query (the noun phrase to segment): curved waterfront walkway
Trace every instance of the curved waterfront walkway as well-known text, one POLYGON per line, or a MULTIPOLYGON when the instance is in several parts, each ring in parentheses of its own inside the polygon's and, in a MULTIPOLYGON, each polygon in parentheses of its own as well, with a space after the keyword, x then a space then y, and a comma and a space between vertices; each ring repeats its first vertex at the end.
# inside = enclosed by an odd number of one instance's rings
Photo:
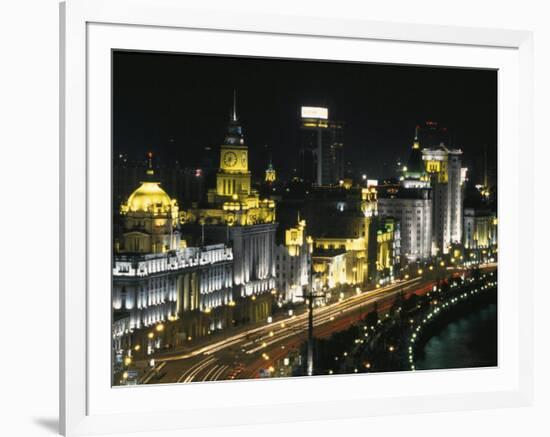
POLYGON ((408 350, 408 361, 411 370, 438 369, 497 366, 497 311, 496 278, 483 285, 477 286, 461 293, 432 309, 420 319, 415 321, 409 341, 408 350))
POLYGON ((497 302, 480 302, 479 306, 470 313, 460 315, 442 328, 437 334, 430 337, 423 346, 419 347, 415 364, 417 370, 460 368, 497 366, 497 302))

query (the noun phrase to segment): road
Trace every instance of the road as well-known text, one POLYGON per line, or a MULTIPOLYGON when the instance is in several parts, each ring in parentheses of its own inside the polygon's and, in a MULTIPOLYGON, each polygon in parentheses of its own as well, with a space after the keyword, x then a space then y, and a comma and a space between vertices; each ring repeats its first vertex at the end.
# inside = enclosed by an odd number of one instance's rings
MULTIPOLYGON (((157 377, 149 379, 148 383, 192 383, 192 382, 255 378, 260 377, 260 369, 267 369, 299 347, 307 338, 308 312, 305 312, 246 330, 178 354, 156 357, 157 365, 163 366, 157 377)), ((424 294, 432 289, 436 280, 417 277, 372 290, 364 291, 335 303, 314 308, 314 336, 318 338, 329 337, 332 333, 344 330, 371 311, 376 302, 379 314, 387 313, 397 295, 402 292, 405 297, 412 294, 424 294)), ((460 274, 455 271, 448 271, 448 276, 460 274)), ((484 269, 493 269, 497 266, 487 265, 484 269)))
MULTIPOLYGON (((307 310, 301 314, 295 315, 242 332, 183 353, 156 358, 158 364, 164 363, 159 378, 152 378, 149 383, 183 383, 259 377, 260 369, 269 367, 279 359, 287 355, 289 350, 296 349, 307 338, 307 310)), ((360 293, 346 299, 324 306, 314 308, 314 336, 319 337, 328 337, 334 332, 343 330, 372 310, 374 303, 378 301, 378 310, 382 313, 390 307, 396 295, 402 292, 406 294, 427 292, 433 287, 433 281, 423 281, 420 277, 360 293)))

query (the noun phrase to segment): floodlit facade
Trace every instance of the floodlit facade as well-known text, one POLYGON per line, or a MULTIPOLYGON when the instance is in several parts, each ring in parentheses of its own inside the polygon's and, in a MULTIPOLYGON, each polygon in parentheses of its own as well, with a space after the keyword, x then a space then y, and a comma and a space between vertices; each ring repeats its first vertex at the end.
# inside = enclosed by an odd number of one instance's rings
POLYGON ((380 187, 378 199, 378 212, 381 217, 394 218, 399 221, 400 247, 400 255, 404 261, 413 262, 429 258, 432 254, 432 191, 430 187, 429 177, 425 167, 420 146, 417 125, 409 159, 406 164, 401 170, 402 174, 399 184, 380 187))
POLYGON ((298 302, 303 301, 303 295, 308 291, 304 289, 309 286, 311 282, 311 256, 313 243, 312 238, 306 235, 306 221, 298 219, 296 226, 285 230, 285 239, 284 244, 278 244, 276 251, 276 274, 277 294, 282 302, 298 302))
POLYGON ((347 252, 343 249, 315 249, 312 257, 313 271, 316 276, 316 281, 318 289, 328 290, 347 283, 348 279, 348 271, 347 252))
POLYGON ((433 200, 432 217, 433 235, 432 244, 435 254, 447 254, 452 244, 462 242, 463 211, 463 183, 461 162, 463 152, 459 149, 449 149, 442 143, 438 148, 422 149, 423 159, 430 179, 433 192, 432 196, 433 200))
POLYGON ((400 253, 401 249, 400 232, 400 225, 399 221, 393 218, 378 219, 377 240, 377 254, 376 267, 378 275, 387 279, 393 279, 400 265, 400 253))
POLYGON ((270 185, 271 185, 276 182, 276 171, 273 166, 272 162, 270 161, 266 170, 265 171, 265 182, 270 185))
POLYGON ((233 292, 233 253, 231 248, 224 244, 196 247, 186 247, 186 242, 180 239, 177 204, 154 180, 154 173, 150 163, 146 179, 121 206, 122 232, 121 243, 116 244, 112 270, 113 345, 115 352, 132 345, 145 353, 150 353, 166 344, 179 344, 188 339, 205 335, 210 331, 226 327, 231 316, 225 311, 217 311, 221 307, 234 303, 233 292), (150 336, 150 328, 161 330, 156 327, 162 327, 162 334, 150 336))
POLYGON ((123 220, 123 229, 122 238, 118 238, 115 242, 115 250, 120 253, 162 253, 179 248, 181 243, 178 227, 178 205, 176 200, 171 198, 160 186, 160 182, 156 181, 152 165, 152 154, 148 153, 148 166, 145 177, 141 184, 120 207, 120 214, 123 220))
POLYGON ((269 316, 271 300, 256 300, 256 295, 273 294, 275 289, 275 239, 276 225, 275 202, 269 199, 261 199, 259 193, 251 185, 251 175, 248 164, 248 147, 245 142, 242 128, 237 116, 236 99, 234 99, 233 109, 223 144, 221 145, 219 167, 216 177, 216 186, 208 191, 208 200, 206 204, 195 204, 179 213, 180 223, 185 231, 200 235, 203 241, 224 242, 232 247, 234 259, 233 266, 233 286, 236 296, 241 298, 254 297, 249 303, 252 310, 243 318, 249 320, 260 319, 269 316))
POLYGON ((353 285, 363 285, 376 278, 376 267, 377 195, 375 187, 349 187, 341 186, 336 187, 318 187, 311 193, 305 205, 304 212, 309 225, 308 233, 312 236, 313 244, 313 256, 314 270, 319 274, 322 265, 327 264, 326 268, 322 267, 324 278, 323 283, 325 287, 335 283, 353 285), (345 264, 344 272, 340 268, 330 267, 336 264, 340 265, 342 259, 345 264))
POLYGON ((432 209, 431 190, 428 188, 405 188, 401 186, 394 189, 396 190, 383 190, 384 194, 378 197, 378 212, 381 217, 393 217, 399 220, 400 226, 400 253, 407 261, 412 262, 429 258, 432 251, 432 209))
POLYGON ((489 248, 497 244, 497 216, 489 210, 469 208, 464 209, 464 249, 472 249, 489 248))

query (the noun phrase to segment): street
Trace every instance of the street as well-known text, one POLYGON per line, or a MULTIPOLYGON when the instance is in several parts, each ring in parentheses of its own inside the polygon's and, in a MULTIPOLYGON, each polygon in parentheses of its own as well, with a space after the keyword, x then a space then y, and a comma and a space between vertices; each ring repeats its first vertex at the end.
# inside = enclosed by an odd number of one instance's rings
MULTIPOLYGON (((260 377, 260 369, 268 369, 278 360, 287 355, 289 351, 296 350, 307 337, 307 311, 258 327, 247 330, 229 337, 181 354, 156 358, 156 362, 165 364, 157 377, 149 381, 156 383, 183 383, 260 377)), ((432 288, 434 280, 427 281, 419 277, 371 290, 362 292, 353 296, 325 306, 314 308, 314 336, 319 337, 329 337, 332 333, 345 329, 371 311, 377 301, 379 314, 384 314, 390 307, 396 295, 402 292, 405 296, 414 293, 418 294, 427 292, 432 288)))

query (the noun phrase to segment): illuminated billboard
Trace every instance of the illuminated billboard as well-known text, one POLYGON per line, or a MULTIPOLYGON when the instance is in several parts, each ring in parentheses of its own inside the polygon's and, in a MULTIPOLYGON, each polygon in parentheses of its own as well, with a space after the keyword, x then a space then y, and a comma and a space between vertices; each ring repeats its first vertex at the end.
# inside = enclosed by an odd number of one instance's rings
POLYGON ((328 108, 320 107, 308 107, 305 106, 301 107, 301 117, 303 118, 328 119, 328 108))

